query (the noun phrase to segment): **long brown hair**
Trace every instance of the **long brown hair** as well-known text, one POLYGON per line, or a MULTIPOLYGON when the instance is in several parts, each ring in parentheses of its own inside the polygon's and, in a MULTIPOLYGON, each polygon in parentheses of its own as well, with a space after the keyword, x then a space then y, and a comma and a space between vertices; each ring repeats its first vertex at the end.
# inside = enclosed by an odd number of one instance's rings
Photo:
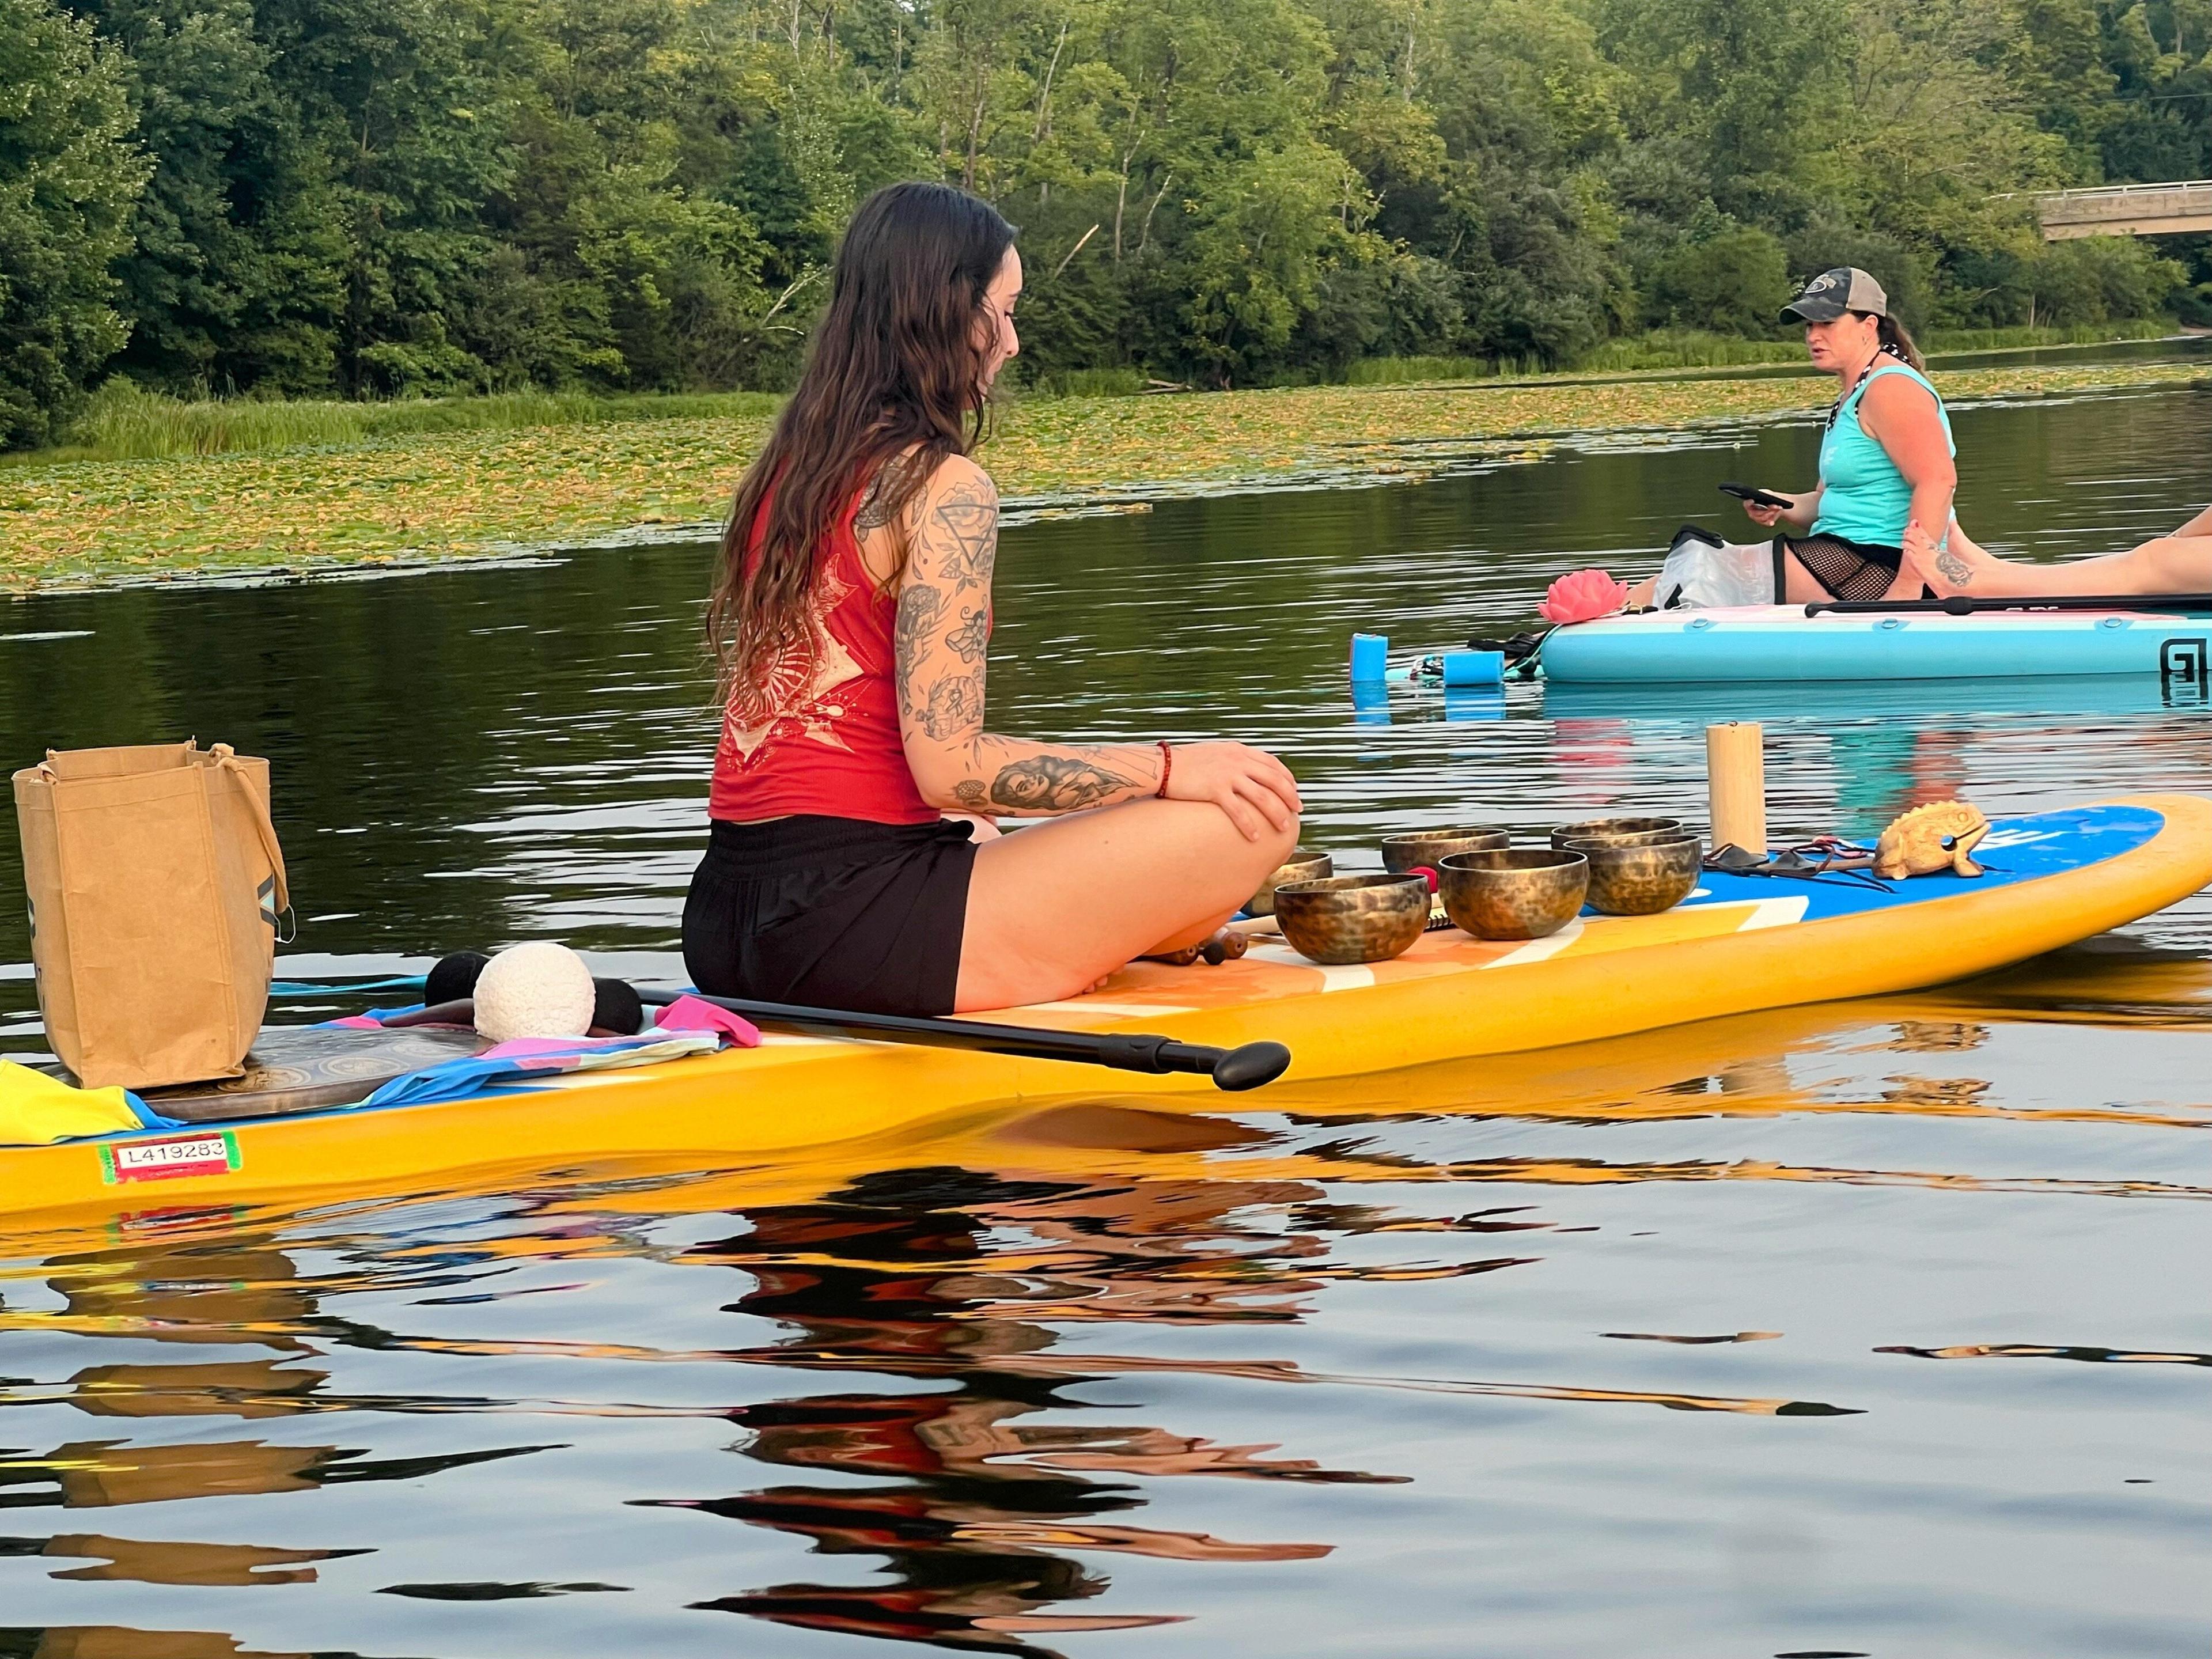
POLYGON ((778 657, 795 647, 815 647, 807 605, 831 527, 864 483, 872 480, 878 512, 893 518, 947 456, 967 453, 984 435, 988 343, 977 339, 983 299, 1014 238, 1014 229, 988 202, 945 185, 914 181, 886 186, 870 196, 850 221, 836 258, 830 302, 812 337, 798 386, 738 488, 708 613, 708 639, 719 663, 721 696, 764 678, 778 657))

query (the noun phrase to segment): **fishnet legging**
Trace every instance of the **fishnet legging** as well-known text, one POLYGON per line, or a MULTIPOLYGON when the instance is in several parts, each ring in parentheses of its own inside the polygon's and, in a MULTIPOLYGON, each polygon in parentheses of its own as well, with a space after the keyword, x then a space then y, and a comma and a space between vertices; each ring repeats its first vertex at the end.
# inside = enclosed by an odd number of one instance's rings
POLYGON ((1800 538, 1784 538, 1784 546, 1833 599, 1844 601, 1870 601, 1882 599, 1895 577, 1897 566, 1869 558, 1847 543, 1830 536, 1814 536, 1800 538))

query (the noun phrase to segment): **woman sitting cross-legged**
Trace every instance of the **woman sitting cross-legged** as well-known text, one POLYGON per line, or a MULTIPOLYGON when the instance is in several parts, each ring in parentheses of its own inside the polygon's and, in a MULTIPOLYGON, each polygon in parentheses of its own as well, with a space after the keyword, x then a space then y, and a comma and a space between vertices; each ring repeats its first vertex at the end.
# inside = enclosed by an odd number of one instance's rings
POLYGON ((708 617, 726 709, 709 803, 711 836, 684 910, 684 958, 707 993, 878 1012, 941 1014, 1060 999, 1084 990, 1137 956, 1204 942, 1295 846, 1300 804, 1295 780, 1273 756, 1237 743, 1066 744, 987 732, 985 682, 999 511, 992 478, 970 458, 993 380, 1019 347, 1012 315, 1023 278, 1012 227, 985 202, 948 186, 913 182, 881 190, 858 210, 837 252, 830 299, 796 390, 738 490, 708 617), (970 840, 981 817, 998 811, 1054 820, 1010 836, 970 840))
POLYGON ((2171 534, 2111 555, 2053 564, 2020 562, 1992 554, 1968 538, 1954 519, 1941 541, 1912 525, 1904 542, 1907 566, 1939 596, 1999 599, 2040 597, 2212 593, 2212 507, 2209 507, 2171 534))

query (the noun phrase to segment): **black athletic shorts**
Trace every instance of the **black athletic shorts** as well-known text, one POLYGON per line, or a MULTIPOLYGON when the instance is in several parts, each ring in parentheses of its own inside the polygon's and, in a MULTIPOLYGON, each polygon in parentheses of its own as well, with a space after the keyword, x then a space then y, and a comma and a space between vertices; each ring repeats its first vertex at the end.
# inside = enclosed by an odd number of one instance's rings
POLYGON ((1902 556, 1900 548, 1859 543, 1831 534, 1819 534, 1799 538, 1777 538, 1776 602, 1782 602, 1786 592, 1779 555, 1787 550, 1835 600, 1866 602, 1882 599, 1899 570, 1902 556))
POLYGON ((969 885, 975 852, 970 823, 943 820, 919 825, 893 825, 819 816, 797 816, 753 824, 714 822, 706 853, 691 881, 684 915, 683 939, 686 967, 698 989, 711 994, 847 1010, 908 1015, 943 1015, 954 1009, 969 885))

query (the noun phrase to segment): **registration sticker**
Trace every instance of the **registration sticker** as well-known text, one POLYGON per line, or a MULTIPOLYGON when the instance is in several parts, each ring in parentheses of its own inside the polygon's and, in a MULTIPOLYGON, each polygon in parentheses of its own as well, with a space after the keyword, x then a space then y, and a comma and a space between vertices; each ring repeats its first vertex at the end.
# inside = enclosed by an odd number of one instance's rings
POLYGON ((228 1132, 208 1132, 101 1145, 99 1149, 105 1182, 113 1184, 230 1173, 239 1169, 242 1161, 234 1133, 228 1132))

